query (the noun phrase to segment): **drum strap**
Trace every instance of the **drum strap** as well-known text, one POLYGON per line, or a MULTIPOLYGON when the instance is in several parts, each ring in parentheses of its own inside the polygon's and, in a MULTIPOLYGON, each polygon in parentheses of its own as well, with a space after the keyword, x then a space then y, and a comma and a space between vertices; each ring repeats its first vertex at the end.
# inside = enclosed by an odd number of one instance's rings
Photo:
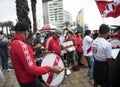
MULTIPOLYGON (((50 72, 47 80, 47 82, 49 85, 52 81, 54 73, 52 72, 50 72)), ((60 59, 60 58, 61 57, 57 56, 54 62, 53 66, 57 66, 60 59)))

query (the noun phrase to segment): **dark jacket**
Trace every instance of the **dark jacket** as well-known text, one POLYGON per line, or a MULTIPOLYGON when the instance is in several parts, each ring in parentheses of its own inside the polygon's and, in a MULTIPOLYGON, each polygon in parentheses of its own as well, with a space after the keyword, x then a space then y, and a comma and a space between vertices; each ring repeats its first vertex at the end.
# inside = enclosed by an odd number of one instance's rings
POLYGON ((112 86, 113 87, 120 87, 120 50, 119 52, 116 59, 115 60, 110 70, 110 72, 109 79, 112 86))

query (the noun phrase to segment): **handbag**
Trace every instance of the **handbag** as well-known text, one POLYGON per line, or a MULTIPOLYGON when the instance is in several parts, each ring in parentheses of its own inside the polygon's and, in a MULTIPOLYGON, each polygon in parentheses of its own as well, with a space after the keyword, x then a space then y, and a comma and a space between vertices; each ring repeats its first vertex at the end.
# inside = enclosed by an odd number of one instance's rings
POLYGON ((0 82, 6 82, 4 75, 2 71, 2 68, 0 64, 0 82))

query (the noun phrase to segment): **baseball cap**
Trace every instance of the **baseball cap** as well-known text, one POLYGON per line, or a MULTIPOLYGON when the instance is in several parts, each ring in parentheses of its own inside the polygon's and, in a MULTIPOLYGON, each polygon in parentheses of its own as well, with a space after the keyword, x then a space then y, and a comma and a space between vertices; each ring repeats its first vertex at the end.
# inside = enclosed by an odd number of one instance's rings
POLYGON ((55 30, 55 35, 56 33, 58 37, 59 35, 59 38, 62 34, 63 33, 59 30, 55 30))
POLYGON ((31 31, 30 26, 28 23, 24 22, 18 22, 15 26, 15 31, 26 31, 30 32, 31 31))

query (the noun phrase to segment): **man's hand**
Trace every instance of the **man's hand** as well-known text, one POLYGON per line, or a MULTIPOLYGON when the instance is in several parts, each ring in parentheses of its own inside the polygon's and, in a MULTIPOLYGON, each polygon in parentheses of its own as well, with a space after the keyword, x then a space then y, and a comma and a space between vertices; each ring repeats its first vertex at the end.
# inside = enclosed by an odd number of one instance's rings
POLYGON ((39 48, 43 46, 39 43, 33 47, 36 49, 41 49, 39 48))
POLYGON ((64 70, 60 67, 58 66, 54 66, 50 68, 52 69, 50 71, 55 73, 58 74, 64 70))

